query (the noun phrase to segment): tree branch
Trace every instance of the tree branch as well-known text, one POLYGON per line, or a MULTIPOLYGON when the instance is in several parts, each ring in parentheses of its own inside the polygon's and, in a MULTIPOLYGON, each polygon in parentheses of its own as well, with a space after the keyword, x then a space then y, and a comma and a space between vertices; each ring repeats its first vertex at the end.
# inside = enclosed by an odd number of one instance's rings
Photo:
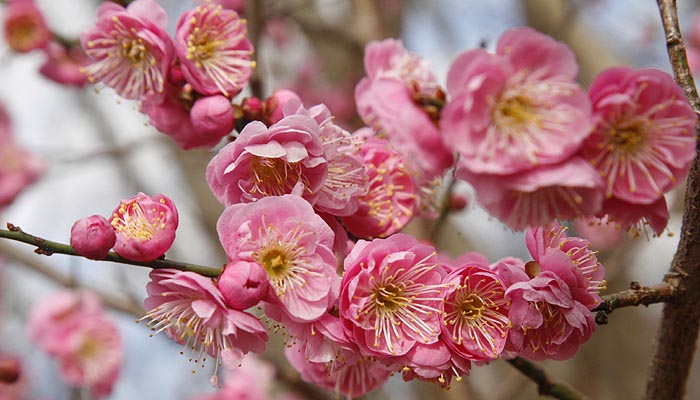
MULTIPOLYGON (((17 226, 7 223, 8 230, 4 230, 0 229, 0 238, 5 238, 29 244, 37 247, 35 253, 49 256, 53 254, 62 254, 75 256, 79 256, 71 246, 66 244, 51 241, 26 233, 17 226)), ((141 262, 129 260, 121 257, 114 252, 110 252, 106 259, 97 261, 106 261, 137 266, 147 267, 155 269, 170 268, 185 271, 195 272, 201 275, 213 278, 219 276, 222 269, 218 268, 162 259, 158 259, 150 262, 141 262)))
POLYGON ((607 315, 611 313, 618 308, 643 305, 647 306, 651 304, 666 302, 670 301, 677 293, 676 288, 672 285, 666 282, 650 286, 642 286, 637 282, 632 282, 629 290, 619 292, 604 296, 602 296, 603 302, 591 311, 598 312, 595 322, 602 325, 607 323, 607 315))
MULTIPOLYGON (((697 342, 698 333, 700 326, 700 288, 700 164, 696 153, 686 185, 685 205, 678 248, 674 256, 669 272, 663 280, 680 292, 664 305, 661 320, 656 337, 655 352, 647 381, 645 396, 647 400, 667 400, 683 398, 686 390, 686 384, 697 342)), ((700 109, 700 102, 688 64, 678 20, 676 0, 657 0, 666 37, 668 53, 677 83, 683 88, 690 103, 697 113, 700 109)), ((696 124, 696 133, 700 131, 700 126, 696 124)))
POLYGON ((506 361, 527 377, 536 383, 539 395, 548 396, 563 400, 582 400, 589 399, 588 397, 567 384, 556 379, 548 375, 546 371, 539 367, 535 364, 521 357, 517 357, 506 361))

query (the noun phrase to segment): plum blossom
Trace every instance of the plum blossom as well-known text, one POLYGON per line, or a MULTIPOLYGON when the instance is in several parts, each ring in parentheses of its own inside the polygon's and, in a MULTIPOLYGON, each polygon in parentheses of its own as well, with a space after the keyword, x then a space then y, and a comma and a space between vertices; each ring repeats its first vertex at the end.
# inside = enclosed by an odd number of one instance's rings
POLYGON ((33 50, 43 48, 51 41, 52 33, 48 27, 41 11, 33 0, 9 0, 4 11, 4 36, 9 48, 20 53, 27 53, 33 50))
POLYGON ((372 41, 366 45, 364 55, 364 65, 368 80, 372 80, 382 77, 387 77, 398 78, 408 87, 415 85, 419 87, 422 92, 429 95, 433 94, 438 87, 437 79, 431 70, 430 61, 411 53, 405 49, 401 40, 393 39, 389 38, 382 41, 372 41))
POLYGON ((212 394, 207 394, 195 397, 195 400, 266 400, 279 398, 272 395, 275 371, 273 365, 259 358, 252 354, 250 354, 243 359, 239 368, 225 370, 223 385, 220 390, 212 394))
POLYGON ((442 330, 443 337, 448 347, 465 359, 475 361, 487 361, 497 358, 503 350, 511 323, 508 317, 508 302, 504 296, 506 288, 504 283, 498 275, 491 271, 487 264, 472 262, 460 266, 451 270, 444 280, 448 286, 446 290, 442 330))
POLYGON ((578 68, 574 54, 566 45, 529 28, 519 28, 506 31, 499 39, 495 55, 479 48, 463 52, 451 65, 447 79, 447 90, 451 99, 442 110, 440 122, 445 142, 460 154, 460 166, 475 174, 511 174, 542 165, 559 163, 578 151, 583 140, 589 135, 592 128, 589 99, 575 81, 578 68))
POLYGON ((490 213, 515 230, 521 230, 530 225, 548 224, 556 218, 569 219, 587 215, 594 215, 600 211, 604 200, 603 191, 603 183, 598 175, 583 158, 575 156, 559 164, 545 165, 526 171, 509 175, 473 174, 464 169, 458 170, 458 176, 466 180, 475 188, 478 200, 490 213))
POLYGON ((243 203, 230 206, 220 216, 217 225, 220 240, 231 262, 248 261, 264 268, 273 293, 272 300, 282 305, 287 315, 292 319, 299 322, 309 322, 320 318, 334 303, 337 298, 340 280, 336 272, 336 259, 332 249, 335 236, 330 228, 313 210, 310 204, 301 198, 293 195, 265 197, 253 203, 243 203))
POLYGON ((601 212, 597 216, 602 217, 607 215, 608 219, 636 232, 644 231, 648 223, 655 234, 660 234, 666 226, 668 211, 660 210, 663 194, 679 184, 687 174, 694 156, 696 147, 695 129, 696 116, 681 89, 667 73, 653 69, 634 70, 626 67, 616 67, 604 71, 595 78, 589 91, 596 123, 595 130, 585 142, 581 152, 600 174, 605 184, 606 201, 601 212))
POLYGON ((217 286, 221 292, 227 305, 232 308, 243 310, 254 306, 263 300, 268 299, 268 292, 270 289, 266 270, 257 263, 244 261, 238 261, 226 265, 223 270, 217 281, 217 286))
POLYGON ((99 298, 93 293, 88 291, 62 291, 44 298, 32 308, 29 318, 29 336, 40 348, 58 361, 62 378, 72 386, 87 388, 96 399, 110 394, 114 384, 118 378, 123 360, 123 350, 122 339, 116 324, 104 316, 99 298))
POLYGON ((310 361, 304 357, 304 353, 297 345, 285 348, 285 355, 292 366, 301 373, 301 379, 332 391, 337 394, 342 394, 350 398, 359 397, 382 386, 388 379, 391 373, 378 362, 349 350, 342 350, 336 359, 334 363, 322 363, 310 361))
POLYGON ((109 251, 116 242, 116 235, 109 221, 100 215, 93 215, 76 221, 72 226, 70 240, 71 245, 79 255, 92 259, 100 260, 105 259, 109 251))
POLYGON ((40 68, 39 73, 46 78, 59 84, 71 86, 81 87, 88 83, 88 78, 80 70, 89 64, 89 60, 83 49, 78 46, 70 47, 55 42, 51 42, 46 46, 45 51, 47 58, 40 68))
POLYGON ((110 222, 116 233, 117 239, 113 250, 120 256, 130 260, 146 262, 154 260, 163 255, 170 247, 174 241, 179 219, 178 211, 173 201, 163 195, 159 194, 152 197, 140 192, 135 196, 121 201, 119 206, 113 211, 110 222))
POLYGON ((441 330, 440 316, 443 312, 443 293, 445 286, 442 282, 444 273, 440 267, 435 249, 430 246, 418 243, 416 239, 408 235, 399 233, 384 239, 370 241, 359 240, 344 261, 345 272, 343 276, 339 301, 340 315, 346 335, 354 341, 362 355, 387 358, 404 355, 418 344, 431 344, 438 340, 441 330))
POLYGON ((141 320, 149 320, 147 326, 156 334, 163 331, 174 340, 190 350, 192 358, 197 362, 205 360, 207 354, 214 358, 217 366, 222 363, 228 369, 239 366, 245 354, 249 352, 259 353, 263 351, 268 338, 266 329, 256 317, 246 312, 227 307, 224 298, 211 279, 195 273, 168 269, 152 270, 149 275, 151 279, 147 286, 148 297, 143 303, 148 312, 141 320))
MULTIPOLYGON (((589 240, 592 246, 600 251, 613 249, 619 245, 624 239, 625 235, 619 224, 612 222, 606 217, 601 218, 589 217, 574 219, 573 224, 574 230, 579 237, 589 240)), ((635 221, 639 219, 638 217, 635 221)))
POLYGON ((212 138, 216 138, 217 141, 232 131, 234 124, 234 112, 230 100, 222 95, 214 95, 197 98, 194 102, 190 111, 190 116, 194 130, 201 134, 212 138))
POLYGON ((314 119, 304 115, 289 115, 268 128, 262 122, 254 121, 246 125, 235 141, 224 146, 212 159, 207 167, 206 178, 210 188, 218 201, 227 206, 242 202, 252 202, 267 196, 278 196, 286 194, 294 194, 303 197, 313 204, 327 176, 327 162, 320 136, 320 128, 314 119))
POLYGON ((251 60, 253 48, 247 37, 247 23, 234 11, 213 3, 205 3, 181 15, 177 23, 176 32, 176 51, 181 64, 183 74, 196 92, 207 95, 221 94, 231 98, 239 93, 247 83, 254 65, 251 60))
POLYGON ((625 67, 615 67, 603 71, 592 83, 589 91, 596 123, 595 130, 584 143, 582 153, 600 173, 605 183, 605 193, 608 198, 613 197, 633 204, 651 204, 685 178, 695 153, 695 130, 696 115, 688 103, 682 90, 667 73, 653 69, 636 70, 625 67))
POLYGON ((376 137, 370 137, 362 144, 360 150, 364 160, 368 177, 369 186, 367 194, 357 197, 358 209, 354 214, 340 218, 343 224, 354 236, 367 238, 388 236, 400 230, 413 218, 417 203, 416 188, 412 177, 408 171, 402 157, 391 147, 387 141, 376 137))
POLYGON ((40 158, 26 151, 16 144, 14 140, 10 118, 4 107, 0 104, 0 208, 7 206, 28 186, 36 181, 45 169, 45 164, 40 158))
POLYGON ((409 381, 413 379, 417 379, 433 383, 444 389, 450 389, 452 378, 459 382, 462 380, 462 376, 468 375, 471 368, 471 362, 467 359, 463 358, 461 354, 452 350, 446 343, 446 338, 442 334, 439 341, 428 345, 422 344, 418 344, 403 357, 401 357, 399 362, 405 364, 401 370, 402 376, 405 381, 409 381))
POLYGON ((106 86, 113 88, 121 97, 134 100, 160 101, 163 95, 169 67, 174 57, 173 41, 166 31, 167 17, 165 10, 154 0, 136 0, 126 8, 112 2, 102 3, 97 14, 98 18, 95 25, 81 34, 81 45, 92 62, 82 70, 93 83, 99 81, 106 86))

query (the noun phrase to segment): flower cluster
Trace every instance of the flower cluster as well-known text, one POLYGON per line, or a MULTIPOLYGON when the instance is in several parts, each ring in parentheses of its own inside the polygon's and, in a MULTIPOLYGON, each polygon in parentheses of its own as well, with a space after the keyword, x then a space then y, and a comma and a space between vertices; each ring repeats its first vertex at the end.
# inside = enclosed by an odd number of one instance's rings
POLYGON ((40 74, 53 81, 62 84, 72 86, 84 86, 88 81, 87 77, 81 73, 81 68, 87 64, 87 58, 80 47, 61 39, 50 30, 41 11, 34 0, 11 0, 7 2, 4 14, 4 37, 9 48, 18 53, 27 53, 37 50, 43 52, 46 58, 39 70, 40 74))
POLYGON ((605 217, 625 228, 643 229, 646 223, 657 235, 662 232, 668 220, 668 211, 662 195, 685 178, 695 151, 694 125, 696 118, 682 91, 668 74, 652 69, 610 68, 597 76, 586 95, 574 81, 578 68, 573 53, 565 45, 529 28, 508 30, 499 40, 494 54, 482 49, 470 50, 461 54, 452 65, 448 74, 447 87, 450 98, 442 111, 441 126, 444 139, 460 154, 458 176, 475 186, 480 204, 513 229, 520 230, 529 225, 548 224, 556 218, 605 217))
POLYGON ((110 395, 115 382, 118 378, 123 360, 123 348, 121 336, 115 323, 105 316, 98 297, 90 291, 64 291, 46 297, 34 306, 29 317, 29 335, 39 348, 57 360, 62 378, 71 386, 87 388, 95 399, 110 395))
POLYGON ((179 220, 177 208, 170 199, 162 195, 148 196, 142 192, 131 198, 121 201, 119 206, 113 212, 109 220, 99 215, 93 215, 76 221, 71 230, 70 242, 76 253, 91 259, 101 260, 107 257, 109 250, 113 248, 116 253, 125 259, 142 262, 152 261, 162 256, 171 246, 175 238, 175 233, 179 220))
POLYGON ((110 2, 101 4, 95 25, 81 35, 81 43, 91 61, 83 70, 93 83, 100 82, 124 98, 139 101, 141 109, 154 127, 173 138, 181 148, 212 147, 234 128, 234 114, 230 98, 236 95, 246 86, 254 64, 251 60, 253 49, 247 37, 246 22, 233 10, 216 3, 205 2, 182 14, 178 19, 174 38, 167 33, 168 16, 156 0, 136 0, 126 8, 110 2))

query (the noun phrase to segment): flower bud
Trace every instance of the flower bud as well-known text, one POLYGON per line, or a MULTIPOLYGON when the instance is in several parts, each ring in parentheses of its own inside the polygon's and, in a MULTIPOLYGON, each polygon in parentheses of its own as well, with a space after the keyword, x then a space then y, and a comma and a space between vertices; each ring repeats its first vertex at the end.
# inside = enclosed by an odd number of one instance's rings
POLYGON ((70 241, 71 245, 79 255, 92 259, 99 260, 105 259, 110 249, 114 246, 116 239, 116 235, 113 228, 105 218, 99 215, 93 215, 74 222, 72 227, 70 241))
POLYGON ((265 104, 266 122, 271 125, 281 120, 284 116, 283 110, 286 103, 290 100, 297 100, 301 105, 301 99, 295 92, 286 89, 282 89, 276 91, 265 100, 265 104))
POLYGON ((228 306, 235 309, 244 310, 254 306, 266 297, 268 290, 268 285, 267 274, 264 268, 255 263, 243 261, 239 261, 227 265, 224 270, 218 281, 218 286, 228 306))
POLYGON ((224 96, 220 95, 214 95, 197 99, 194 104, 190 112, 190 116, 192 124, 196 132, 200 135, 205 135, 220 138, 231 132, 233 128, 234 118, 234 112, 230 100, 224 96))
POLYGON ((16 382, 19 380, 21 373, 21 367, 18 361, 12 358, 4 357, 0 359, 0 383, 5 384, 11 384, 16 382))

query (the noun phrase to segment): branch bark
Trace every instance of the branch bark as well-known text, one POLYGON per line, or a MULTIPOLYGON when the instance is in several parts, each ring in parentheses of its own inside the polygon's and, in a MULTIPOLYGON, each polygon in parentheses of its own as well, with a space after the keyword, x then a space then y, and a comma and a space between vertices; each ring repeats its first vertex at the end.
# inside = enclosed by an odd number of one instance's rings
POLYGON ((599 306, 591 311, 599 313, 596 316, 596 322, 602 325, 607 323, 607 315, 611 313, 618 308, 643 305, 647 306, 651 304, 668 302, 673 299, 677 292, 675 287, 669 283, 665 282, 650 286, 642 286, 637 282, 632 282, 629 290, 619 292, 604 296, 602 296, 603 301, 599 306))
MULTIPOLYGON (((62 254, 74 256, 81 256, 69 245, 47 240, 24 232, 18 227, 8 223, 8 230, 4 230, 0 229, 0 238, 4 238, 17 241, 36 246, 35 253, 49 256, 53 254, 62 254)), ((163 259, 159 259, 149 262, 141 262, 129 260, 121 257, 114 252, 110 252, 106 259, 94 261, 106 261, 137 266, 147 267, 155 269, 170 268, 197 273, 201 275, 213 278, 218 277, 221 272, 220 268, 198 265, 163 259)))
POLYGON ((589 398, 569 385, 554 378, 548 375, 546 371, 529 361, 520 357, 516 357, 507 361, 522 373, 537 384, 538 392, 540 395, 547 396, 563 400, 584 400, 589 398))
MULTIPOLYGON (((700 245, 700 165, 697 153, 688 177, 685 196, 685 206, 679 243, 669 271, 664 280, 679 291, 678 295, 664 305, 660 325, 657 332, 655 351, 647 381, 645 396, 647 400, 681 399, 685 395, 687 379, 695 351, 700 323, 700 245)), ((697 113, 700 109, 700 103, 692 75, 689 69, 683 40, 680 31, 676 0, 657 0, 666 37, 667 49, 676 81, 684 90, 689 101, 697 113)), ((696 124, 696 132, 700 132, 700 126, 696 124)))

